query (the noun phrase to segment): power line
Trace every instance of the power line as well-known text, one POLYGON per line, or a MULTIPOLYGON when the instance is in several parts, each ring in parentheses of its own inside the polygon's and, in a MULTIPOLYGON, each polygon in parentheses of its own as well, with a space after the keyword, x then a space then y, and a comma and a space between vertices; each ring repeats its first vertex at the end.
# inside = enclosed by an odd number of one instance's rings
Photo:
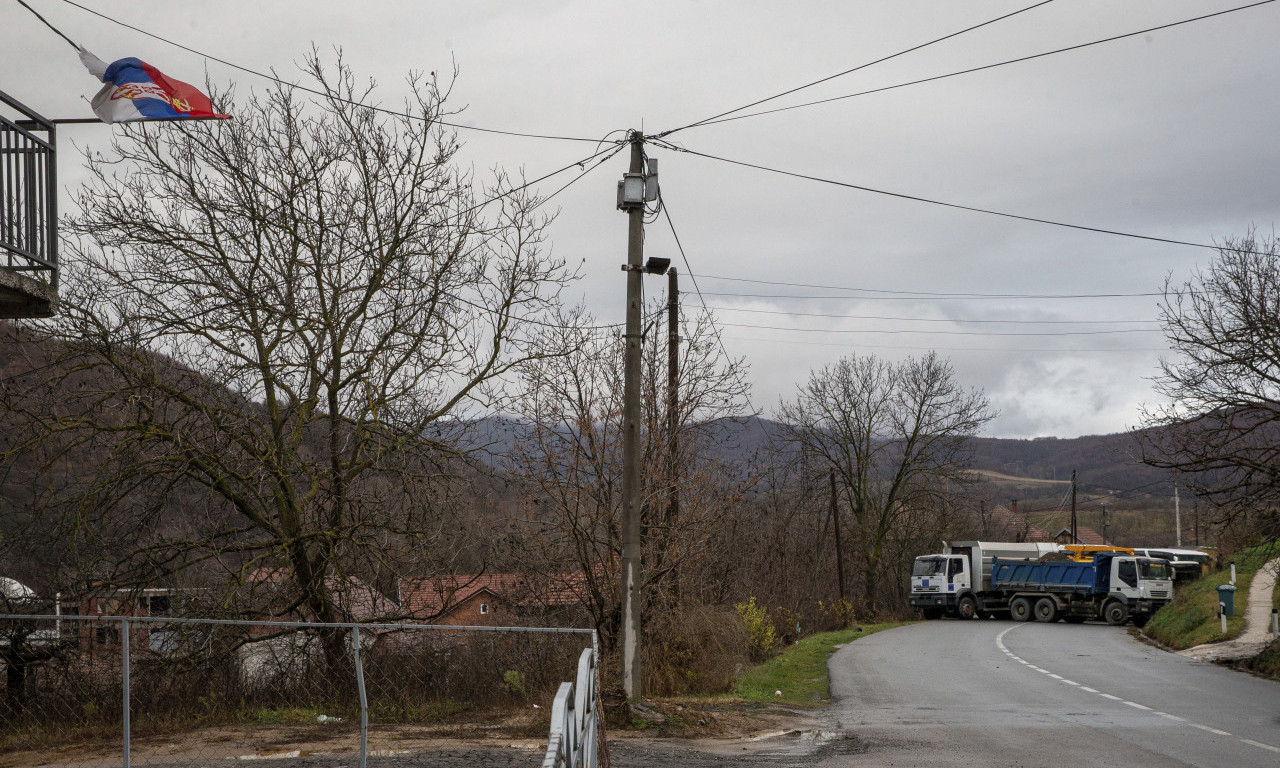
MULTIPOLYGON (((669 212, 669 207, 660 192, 660 206, 681 256, 682 261, 698 295, 704 310, 710 315, 710 310, 704 298, 696 277, 692 269, 669 212)), ((710 324, 718 345, 727 362, 732 360, 724 343, 723 336, 720 325, 713 320, 710 324)), ((763 412, 755 406, 748 387, 743 391, 750 413, 757 416, 763 412)), ((773 446, 773 435, 766 430, 766 439, 773 446)))
POLYGON ((725 335, 726 339, 753 343, 775 343, 791 345, 817 346, 844 349, 878 349, 916 351, 981 352, 991 352, 1017 354, 1061 354, 1122 353, 1126 354, 1143 353, 1168 352, 1169 348, 1138 348, 1128 347, 1106 348, 1029 348, 991 347, 918 346, 900 345, 849 344, 832 342, 822 342, 791 339, 787 338, 741 337, 725 335))
POLYGON ((854 98, 974 73, 1086 48, 1167 29, 1269 4, 1275 0, 1262 0, 1251 4, 1093 41, 967 69, 834 97, 730 117, 728 113, 686 127, 710 125, 766 115, 854 98))
POLYGON ((989 298, 1014 299, 1100 298, 1160 296, 1165 294, 1158 292, 1090 294, 1041 294, 1021 293, 1015 294, 1001 293, 908 291, 822 284, 803 283, 703 274, 704 278, 724 281, 768 285, 836 290, 863 293, 898 295, 913 298, 923 297, 930 298, 989 298))
POLYGON ((1043 1, 946 35, 881 58, 857 66, 852 68, 747 104, 684 126, 659 133, 655 138, 660 138, 689 128, 720 121, 720 119, 732 114, 820 84, 933 45, 1009 18, 1049 3, 1054 0, 1043 0, 1043 1))
MULTIPOLYGON (((658 144, 673 151, 683 152, 699 157, 785 176, 912 201, 972 212, 1090 232, 1161 243, 1216 250, 1218 246, 1107 229, 1009 213, 874 188, 770 167, 754 163, 707 154, 662 142, 658 144)), ((1269 3, 1275 0, 1264 0, 1269 3)))
POLYGON ((965 331, 886 329, 840 329, 818 328, 794 328, 790 327, 735 323, 721 323, 726 327, 733 327, 806 333, 867 334, 885 334, 889 335, 912 334, 980 336, 1026 336, 1049 337, 1074 336, 1094 336, 1141 333, 1162 333, 1161 329, 1121 329, 1086 331, 1046 331, 1042 332, 988 331, 965 331))
POLYGON ((788 294, 767 294, 706 291, 705 296, 745 298, 807 300, 838 300, 847 301, 853 299, 860 301, 976 301, 1019 299, 1054 300, 1127 298, 1149 296, 1164 296, 1161 293, 1105 294, 1018 295, 929 296, 925 295, 897 296, 806 295, 788 294))
MULTIPOLYGON (((294 89, 313 94, 332 101, 343 103, 398 117, 426 121, 424 118, 343 98, 334 94, 289 82, 275 76, 243 66, 198 50, 94 10, 71 0, 61 0, 66 4, 104 20, 188 52, 219 63, 239 71, 294 89)), ((452 128, 517 137, 580 142, 599 143, 601 139, 529 133, 473 126, 436 120, 437 124, 452 128)))
POLYGON ((1159 324, 1158 320, 1136 319, 1126 319, 1106 320, 1099 319, 1083 320, 1050 320, 935 318, 868 315, 862 315, 795 312, 720 306, 710 306, 711 310, 759 314, 842 319, 901 321, 914 322, 964 324, 1046 325, 1113 324, 1159 324))

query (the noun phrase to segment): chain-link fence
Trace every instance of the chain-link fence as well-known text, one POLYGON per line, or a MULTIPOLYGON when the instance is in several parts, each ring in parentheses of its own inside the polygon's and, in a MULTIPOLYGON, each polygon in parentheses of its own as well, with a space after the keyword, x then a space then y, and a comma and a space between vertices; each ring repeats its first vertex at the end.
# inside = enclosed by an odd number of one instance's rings
POLYGON ((529 755, 514 762, 533 765, 546 753, 552 703, 559 687, 578 673, 585 647, 595 649, 592 630, 513 627, 458 627, 412 624, 332 624, 127 617, 0 615, 0 665, 4 681, 0 703, 0 768, 33 765, 86 766, 182 766, 234 760, 305 758, 308 765, 480 764, 453 737, 483 738, 486 732, 503 734, 509 747, 513 732, 529 755), (444 751, 457 760, 414 759, 444 751))

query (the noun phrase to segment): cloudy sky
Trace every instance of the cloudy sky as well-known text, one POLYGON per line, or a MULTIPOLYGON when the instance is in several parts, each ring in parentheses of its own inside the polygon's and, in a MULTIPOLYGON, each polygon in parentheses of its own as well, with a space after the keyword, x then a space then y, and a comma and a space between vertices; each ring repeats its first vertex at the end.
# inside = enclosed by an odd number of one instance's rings
MULTIPOLYGON (((665 218, 647 227, 646 249, 696 276, 701 298, 682 276, 686 308, 713 307, 729 352, 750 362, 754 405, 769 414, 814 369, 851 353, 897 358, 934 349, 950 358, 963 382, 983 389, 1001 414, 987 433, 1007 437, 1098 434, 1136 426, 1165 344, 1155 319, 1164 280, 1183 281, 1214 257, 1212 249, 1099 233, 963 210, 851 188, 842 184, 1092 228, 1209 245, 1252 228, 1272 233, 1280 204, 1280 4, 1273 2, 1136 36, 934 81, 755 116, 756 112, 840 97, 1093 42, 1247 5, 1219 0, 929 0, 793 2, 481 2, 178 1, 26 0, 55 26, 104 60, 136 55, 182 81, 234 82, 239 93, 266 88, 269 82, 94 15, 89 10, 245 68, 296 78, 296 63, 314 42, 324 51, 339 46, 357 73, 378 79, 385 105, 398 105, 407 71, 461 71, 452 97, 463 125, 582 139, 605 139, 632 127, 652 135, 694 123, 1034 5, 1023 13, 734 114, 742 119, 691 127, 665 137, 683 152, 657 147, 664 201, 689 262, 685 267, 665 218), (733 163, 749 163, 840 184, 777 174, 733 163)), ((626 217, 614 209, 616 181, 626 169, 625 153, 586 175, 556 198, 560 213, 552 234, 556 254, 582 266, 581 299, 603 321, 622 320, 626 217)), ((0 88, 51 118, 87 117, 96 84, 69 47, 14 0, 0 0, 0 88)), ((481 172, 498 165, 536 178, 594 153, 593 144, 462 130, 465 161, 481 172)), ((112 128, 96 125, 61 128, 60 146, 104 146, 112 128)), ((76 157, 68 150, 60 163, 63 183, 76 184, 76 157)), ((549 193, 573 178, 562 174, 542 186, 549 193)), ((646 290, 660 293, 666 281, 649 278, 646 290)))

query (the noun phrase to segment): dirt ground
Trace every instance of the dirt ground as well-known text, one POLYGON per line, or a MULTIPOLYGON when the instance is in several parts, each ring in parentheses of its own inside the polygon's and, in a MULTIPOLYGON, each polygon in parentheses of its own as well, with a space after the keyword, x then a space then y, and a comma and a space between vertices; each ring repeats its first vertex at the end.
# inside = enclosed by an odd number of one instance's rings
MULTIPOLYGON (((629 727, 606 730, 607 757, 609 768, 651 768, 655 765, 679 764, 699 768, 732 765, 790 766, 809 765, 816 755, 834 752, 845 754, 859 752, 857 741, 821 731, 822 710, 716 701, 646 700, 629 727)), ((156 734, 136 733, 131 742, 131 765, 151 768, 274 761, 262 768, 334 768, 353 765, 360 746, 357 723, 330 722, 316 725, 245 725, 216 727, 180 733, 156 734)), ((370 725, 368 764, 373 768, 532 766, 540 764, 547 741, 547 712, 530 707, 527 711, 511 711, 483 722, 430 725, 370 725)), ((121 765, 122 743, 84 744, 0 754, 0 768, 26 768, 35 766, 102 768, 121 765)))

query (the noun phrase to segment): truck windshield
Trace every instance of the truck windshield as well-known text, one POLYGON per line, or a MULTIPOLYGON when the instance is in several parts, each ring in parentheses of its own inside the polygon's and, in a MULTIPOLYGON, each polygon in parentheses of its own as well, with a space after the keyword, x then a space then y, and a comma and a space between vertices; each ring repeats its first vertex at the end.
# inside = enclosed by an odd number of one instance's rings
POLYGON ((912 574, 913 576, 926 577, 937 575, 941 575, 945 573, 945 559, 940 557, 920 557, 915 559, 912 574))
POLYGON ((1169 571, 1169 567, 1166 562, 1148 561, 1140 561, 1140 575, 1143 580, 1166 580, 1171 578, 1169 571))

